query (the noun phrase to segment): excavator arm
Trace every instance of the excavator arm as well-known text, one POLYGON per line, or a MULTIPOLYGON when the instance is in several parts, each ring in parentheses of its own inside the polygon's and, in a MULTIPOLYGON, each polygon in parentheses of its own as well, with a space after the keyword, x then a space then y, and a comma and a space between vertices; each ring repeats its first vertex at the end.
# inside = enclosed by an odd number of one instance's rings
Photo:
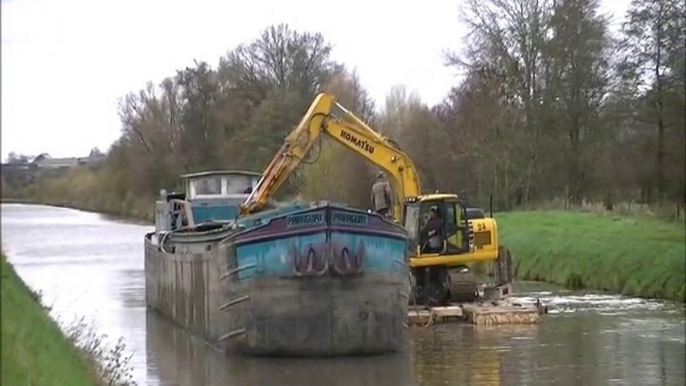
POLYGON ((364 157, 387 172, 393 189, 393 217, 399 221, 403 215, 402 208, 405 198, 418 197, 421 193, 419 176, 412 160, 391 141, 376 132, 338 103, 333 95, 321 93, 315 99, 304 116, 296 127, 286 138, 283 144, 264 172, 254 190, 241 207, 242 214, 254 213, 261 210, 272 196, 307 155, 322 134, 326 134, 349 149, 364 157))
MULTIPOLYGON (((418 199, 420 205, 412 204, 418 210, 426 203, 454 203, 458 195, 450 194, 421 195, 420 180, 416 169, 410 158, 391 141, 373 130, 338 103, 332 95, 323 93, 318 95, 296 127, 286 138, 283 144, 264 172, 253 191, 241 206, 241 214, 249 214, 263 210, 271 197, 307 156, 324 133, 387 172, 393 191, 393 216, 396 221, 403 222, 405 214, 403 210, 407 200, 418 199)), ((511 267, 507 255, 499 252, 496 223, 493 219, 469 219, 469 227, 458 230, 462 223, 455 215, 454 227, 443 226, 449 238, 444 243, 443 250, 438 252, 422 252, 420 247, 411 252, 410 265, 420 304, 445 303, 449 301, 473 301, 477 293, 477 283, 470 271, 464 272, 465 263, 480 261, 499 260, 499 267, 511 267), (465 237, 470 240, 473 233, 476 250, 464 250, 465 237), (424 270, 429 266, 433 270, 424 270)))

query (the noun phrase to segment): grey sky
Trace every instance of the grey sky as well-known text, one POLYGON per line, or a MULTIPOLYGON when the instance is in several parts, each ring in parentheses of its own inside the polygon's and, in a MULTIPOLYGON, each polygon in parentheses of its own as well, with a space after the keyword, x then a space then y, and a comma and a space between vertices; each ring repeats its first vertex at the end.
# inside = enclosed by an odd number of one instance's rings
MULTIPOLYGON (((192 2, 179 0, 12 0, 2 2, 2 159, 11 151, 28 154, 47 152, 54 156, 83 156, 96 145, 104 152, 119 135, 120 126, 117 114, 118 98, 144 87, 147 81, 158 82, 178 69, 193 64, 193 59, 204 60, 215 66, 219 58, 236 45, 256 38, 261 30, 271 24, 287 23, 296 30, 319 32, 334 46, 332 57, 357 70, 363 84, 380 106, 393 84, 405 84, 409 91, 416 91, 426 103, 437 103, 457 81, 452 70, 443 65, 443 51, 460 49, 464 30, 458 20, 459 0, 404 1, 376 0, 339 2, 263 0, 239 2, 198 0, 192 2)), ((614 13, 616 22, 622 19, 630 0, 603 0, 603 11, 614 13)))

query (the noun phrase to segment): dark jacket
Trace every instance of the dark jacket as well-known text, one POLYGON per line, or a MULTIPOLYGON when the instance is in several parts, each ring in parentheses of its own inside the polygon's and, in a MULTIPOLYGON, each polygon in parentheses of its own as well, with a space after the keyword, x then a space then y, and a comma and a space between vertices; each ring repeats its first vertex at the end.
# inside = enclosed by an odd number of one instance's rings
POLYGON ((428 243, 430 248, 435 249, 440 248, 443 236, 442 233, 441 220, 437 217, 432 217, 428 219, 425 225, 421 231, 422 235, 428 243), (435 232, 431 235, 429 235, 430 230, 435 232))

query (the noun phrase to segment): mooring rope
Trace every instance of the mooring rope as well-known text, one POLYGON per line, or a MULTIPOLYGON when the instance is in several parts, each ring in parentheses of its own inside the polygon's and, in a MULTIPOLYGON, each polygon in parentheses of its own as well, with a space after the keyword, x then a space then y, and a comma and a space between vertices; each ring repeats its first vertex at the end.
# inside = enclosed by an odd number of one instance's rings
POLYGON ((416 303, 416 287, 412 283, 412 277, 411 272, 408 272, 408 277, 410 281, 410 290, 411 294, 410 294, 415 311, 417 316, 420 321, 419 325, 425 329, 433 324, 434 316, 434 310, 431 308, 429 308, 429 320, 425 325, 421 320, 419 310, 416 303))

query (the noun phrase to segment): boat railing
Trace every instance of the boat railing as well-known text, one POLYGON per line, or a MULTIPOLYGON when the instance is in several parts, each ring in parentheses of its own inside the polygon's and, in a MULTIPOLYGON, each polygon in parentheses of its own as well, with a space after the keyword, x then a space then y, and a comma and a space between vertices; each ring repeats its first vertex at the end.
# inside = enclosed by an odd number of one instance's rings
POLYGON ((170 199, 169 202, 171 206, 171 211, 172 221, 174 225, 172 229, 179 229, 185 227, 194 228, 195 226, 191 205, 189 201, 178 199, 170 199))

